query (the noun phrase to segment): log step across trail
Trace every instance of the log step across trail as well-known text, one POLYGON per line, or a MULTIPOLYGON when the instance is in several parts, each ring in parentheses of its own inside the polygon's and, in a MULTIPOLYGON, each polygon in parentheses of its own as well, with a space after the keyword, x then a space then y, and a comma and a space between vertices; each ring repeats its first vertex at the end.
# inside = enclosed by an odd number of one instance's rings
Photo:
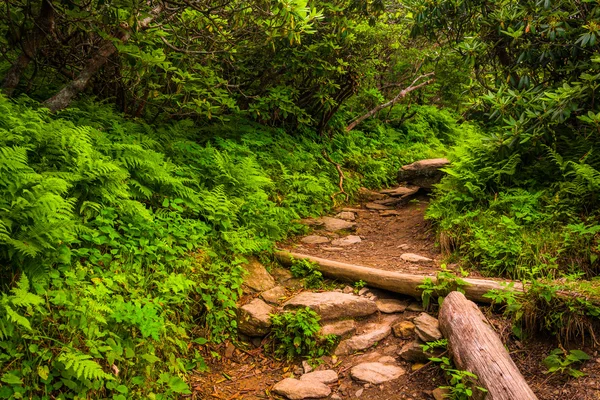
MULTIPOLYGON (((321 273, 326 276, 344 281, 354 282, 363 281, 368 286, 386 290, 396 293, 420 298, 422 290, 419 286, 423 284, 426 279, 431 279, 435 285, 438 279, 434 276, 422 275, 389 271, 335 261, 305 254, 283 251, 276 251, 275 256, 281 263, 289 265, 295 260, 308 260, 318 265, 321 273)), ((522 283, 514 281, 498 281, 486 279, 461 278, 467 285, 461 287, 468 299, 481 303, 491 304, 492 300, 483 296, 491 290, 524 292, 522 283)))

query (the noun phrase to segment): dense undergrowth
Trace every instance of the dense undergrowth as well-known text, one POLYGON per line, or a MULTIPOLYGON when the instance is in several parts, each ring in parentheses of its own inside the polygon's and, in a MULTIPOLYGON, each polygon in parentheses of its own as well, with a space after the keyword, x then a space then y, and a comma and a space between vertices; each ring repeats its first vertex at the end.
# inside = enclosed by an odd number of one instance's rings
POLYGON ((496 135, 480 133, 467 137, 448 152, 453 166, 447 170, 448 175, 436 189, 436 195, 428 210, 428 218, 435 221, 440 231, 440 243, 442 250, 457 257, 463 267, 473 268, 489 276, 500 276, 523 280, 532 284, 525 296, 493 296, 497 302, 505 305, 507 312, 517 321, 517 328, 542 329, 558 334, 563 340, 587 335, 595 340, 594 334, 600 315, 599 279, 600 225, 597 203, 597 189, 600 182, 600 164, 590 148, 581 143, 562 142, 554 149, 541 145, 524 154, 508 146, 496 135))
POLYGON ((324 140, 308 131, 296 136, 243 120, 201 128, 187 120, 152 126, 124 118, 107 107, 85 102, 54 117, 24 97, 16 103, 0 97, 0 270, 3 294, 0 300, 0 398, 172 398, 188 392, 185 373, 205 366, 198 347, 208 341, 222 341, 235 330, 235 308, 243 276, 244 257, 272 249, 275 241, 302 230, 295 221, 302 217, 321 214, 335 205, 331 195, 339 190, 337 168, 323 157, 323 150, 345 170, 345 190, 352 196, 362 184, 376 188, 393 182, 398 166, 423 157, 439 156, 460 130, 451 116, 432 107, 417 108, 416 117, 396 128, 370 122, 364 132, 355 131, 324 140))

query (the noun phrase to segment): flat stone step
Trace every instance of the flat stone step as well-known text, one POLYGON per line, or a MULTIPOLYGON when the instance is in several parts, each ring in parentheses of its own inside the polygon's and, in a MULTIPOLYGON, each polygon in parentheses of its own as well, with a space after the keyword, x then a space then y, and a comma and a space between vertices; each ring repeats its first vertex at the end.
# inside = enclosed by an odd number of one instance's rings
POLYGON ((399 366, 377 362, 373 362, 371 363, 364 363, 354 366, 351 370, 351 375, 353 379, 377 385, 386 382, 396 379, 405 374, 405 370, 399 366))
POLYGON ((309 292, 303 292, 293 297, 284 303, 284 310, 308 307, 315 311, 321 316, 322 320, 334 320, 367 316, 377 312, 377 307, 374 301, 351 294, 347 294, 338 292, 323 292, 319 293, 309 292))

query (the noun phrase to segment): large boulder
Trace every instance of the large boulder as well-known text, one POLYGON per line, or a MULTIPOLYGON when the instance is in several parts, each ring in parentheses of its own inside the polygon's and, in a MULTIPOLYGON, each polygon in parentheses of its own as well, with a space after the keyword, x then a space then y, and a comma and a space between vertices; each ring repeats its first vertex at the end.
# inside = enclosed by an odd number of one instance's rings
POLYGON ((408 165, 402 166, 398 173, 398 182, 407 182, 413 185, 424 188, 431 188, 440 181, 444 174, 441 168, 446 167, 450 162, 445 158, 440 158, 436 159, 429 159, 418 161, 408 165))
POLYGON ((270 315, 273 313, 274 309, 262 300, 260 299, 254 299, 254 300, 238 309, 238 330, 243 334, 254 337, 266 335, 270 331, 271 327, 270 315))
POLYGON ((245 266, 247 273, 244 279, 243 285, 257 292, 265 291, 271 289, 276 286, 275 279, 270 275, 262 264, 258 260, 253 259, 245 266))
POLYGON ((309 307, 320 315, 323 320, 334 320, 367 316, 377 312, 377 307, 374 301, 351 294, 347 294, 339 292, 323 292, 319 293, 307 292, 302 292, 284 303, 284 309, 293 309, 309 307))
POLYGON ((325 336, 330 335, 334 335, 341 338, 347 338, 351 336, 355 333, 356 329, 356 322, 351 319, 345 320, 338 321, 328 324, 322 326, 320 331, 320 335, 325 336))

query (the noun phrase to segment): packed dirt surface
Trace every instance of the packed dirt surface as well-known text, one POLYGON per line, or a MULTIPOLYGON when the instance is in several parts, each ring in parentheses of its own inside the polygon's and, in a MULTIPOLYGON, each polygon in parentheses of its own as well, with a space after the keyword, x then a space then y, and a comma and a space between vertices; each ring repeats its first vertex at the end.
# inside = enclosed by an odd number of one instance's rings
MULTIPOLYGON (((435 237, 423 216, 429 200, 425 195, 419 195, 413 200, 395 208, 395 215, 385 216, 385 212, 367 209, 363 205, 352 207, 357 225, 353 231, 327 232, 316 226, 313 233, 334 240, 351 234, 361 236, 361 242, 346 246, 336 246, 331 243, 305 244, 300 237, 280 244, 280 248, 333 260, 388 270, 435 275, 443 258, 435 246, 435 237), (427 263, 411 263, 399 258, 403 253, 413 253, 432 259, 427 263)), ((390 335, 373 347, 349 356, 325 356, 316 370, 332 369, 338 373, 339 381, 329 385, 332 390, 329 399, 354 399, 377 400, 399 399, 426 400, 434 399, 433 392, 438 387, 448 385, 445 375, 434 362, 410 363, 398 357, 398 350, 413 340, 390 335), (349 369, 361 362, 376 360, 383 356, 393 356, 406 373, 397 379, 378 385, 366 384, 352 380, 349 369)), ((294 362, 279 361, 272 358, 267 350, 271 344, 271 337, 261 339, 243 338, 249 342, 228 342, 202 350, 208 363, 209 372, 199 373, 192 378, 193 399, 285 399, 272 392, 273 385, 285 378, 298 377, 304 373, 301 360, 294 362)), ((541 363, 559 343, 549 335, 535 337, 520 341, 511 332, 511 324, 487 306, 483 311, 505 344, 517 366, 540 400, 600 400, 600 356, 597 349, 581 343, 574 343, 569 347, 585 350, 592 358, 578 368, 587 375, 577 379, 559 374, 545 374, 546 367, 541 363)), ((378 313, 363 320, 358 320, 359 327, 383 319, 385 315, 378 313)), ((420 312, 407 310, 399 317, 408 322, 420 312)), ((418 310, 415 300, 395 294, 387 293, 391 297, 412 302, 418 310)), ((289 297, 303 289, 288 289, 289 297)), ((340 283, 337 287, 343 289, 346 285, 340 283)), ((435 310, 429 313, 435 316, 435 310)))
MULTIPOLYGON (((435 238, 429 224, 424 218, 425 210, 428 204, 428 199, 426 195, 419 195, 411 201, 400 207, 394 209, 396 215, 385 216, 385 211, 371 210, 359 205, 355 207, 343 208, 355 212, 357 227, 353 234, 360 236, 362 241, 354 245, 341 247, 335 246, 328 243, 314 245, 301 243, 297 239, 282 243, 281 247, 285 249, 338 261, 377 268, 385 270, 434 275, 439 269, 439 263, 441 256, 435 245, 435 238), (406 253, 414 253, 435 260, 428 265, 420 265, 404 261, 399 257, 406 253)), ((326 232, 321 229, 315 229, 314 233, 332 238, 343 237, 344 233, 334 232, 326 232)))

